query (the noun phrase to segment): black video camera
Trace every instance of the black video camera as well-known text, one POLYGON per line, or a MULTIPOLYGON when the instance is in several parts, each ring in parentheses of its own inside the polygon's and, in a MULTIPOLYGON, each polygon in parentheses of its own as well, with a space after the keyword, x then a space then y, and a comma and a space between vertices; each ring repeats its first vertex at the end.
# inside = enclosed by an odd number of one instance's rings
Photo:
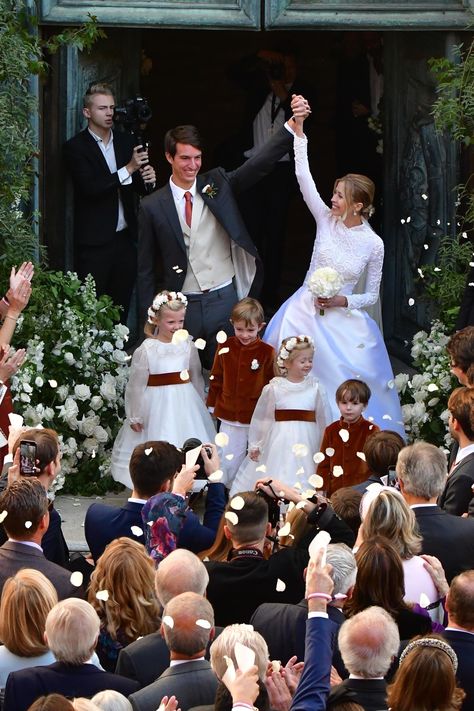
MULTIPOLYGON (((186 460, 186 453, 191 450, 203 444, 199 439, 195 438, 189 438, 183 443, 181 450, 183 454, 183 465, 186 460)), ((196 473, 196 479, 207 479, 207 475, 205 471, 203 457, 200 453, 196 461, 196 464, 199 465, 199 469, 196 473)), ((206 447, 206 451, 209 457, 213 456, 212 455, 212 449, 206 447)))
POLYGON ((152 112, 147 99, 136 95, 135 97, 124 100, 123 105, 115 107, 114 116, 114 121, 118 124, 124 126, 127 131, 135 134, 138 129, 145 127, 152 117, 152 112))

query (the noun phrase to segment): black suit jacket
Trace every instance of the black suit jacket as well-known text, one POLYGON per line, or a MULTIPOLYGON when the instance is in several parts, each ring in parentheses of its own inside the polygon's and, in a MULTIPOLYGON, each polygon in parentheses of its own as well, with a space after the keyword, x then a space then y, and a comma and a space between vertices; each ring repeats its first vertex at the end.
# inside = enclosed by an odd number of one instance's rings
MULTIPOLYGON (((135 502, 128 502, 121 508, 98 503, 92 504, 87 510, 85 520, 85 536, 94 561, 98 559, 103 552, 107 544, 118 537, 125 536, 144 544, 144 536, 135 536, 132 532, 131 527, 136 526, 143 530, 143 522, 141 515, 143 504, 135 502)), ((218 526, 226 504, 226 496, 224 484, 214 483, 209 485, 207 492, 204 517, 202 525, 196 514, 189 509, 186 513, 186 517, 178 538, 178 546, 197 553, 210 547, 214 542, 218 526)))
MULTIPOLYGON (((104 245, 113 240, 116 232, 118 211, 118 196, 120 192, 125 218, 132 238, 136 240, 137 230, 137 213, 136 191, 143 191, 143 183, 138 173, 134 173, 131 185, 121 185, 117 172, 112 174, 96 141, 87 128, 66 142, 64 151, 67 167, 74 185, 74 224, 75 244, 82 247, 104 245)), ((132 136, 126 133, 114 131, 113 136, 117 170, 129 163, 133 151, 134 141, 132 136)))
POLYGON ((423 539, 422 544, 422 553, 433 555, 439 558, 444 568, 448 582, 460 572, 474 568, 474 520, 470 518, 462 518, 448 513, 439 507, 435 506, 413 508, 420 533, 423 539))
POLYGON ((71 572, 46 559, 43 553, 39 549, 20 543, 6 541, 0 548, 0 596, 5 583, 8 578, 15 575, 20 569, 27 568, 31 568, 40 571, 51 581, 57 592, 60 600, 70 597, 83 597, 83 592, 82 587, 79 588, 72 585, 70 581, 71 572))
MULTIPOLYGON (((138 288, 140 313, 143 317, 157 292, 163 288, 180 292, 184 283, 187 267, 187 257, 183 234, 170 186, 168 182, 164 187, 147 197, 141 202, 139 214, 138 271, 138 288)), ((258 260, 258 254, 245 225, 237 204, 236 196, 257 182, 270 172, 276 162, 291 149, 294 137, 286 128, 282 128, 258 153, 234 171, 228 172, 221 168, 216 168, 197 176, 197 191, 201 196, 209 209, 224 228, 233 242, 258 260), (201 192, 207 184, 213 184, 217 194, 212 198, 201 192)))
POLYGON ((471 711, 474 707, 474 636, 468 632, 457 630, 445 630, 442 634, 445 639, 453 648, 458 658, 458 667, 456 676, 459 686, 467 693, 462 706, 463 711, 471 711))
POLYGON ((4 711, 26 711, 35 700, 41 696, 53 693, 62 694, 69 697, 91 697, 100 691, 109 689, 117 691, 127 696, 137 689, 137 682, 100 670, 92 664, 84 664, 77 666, 68 665, 61 662, 56 662, 50 665, 34 667, 10 673, 8 677, 5 692, 4 711))
POLYGON ((439 506, 447 512, 456 516, 460 516, 464 513, 468 512, 470 502, 474 495, 471 487, 474 483, 474 453, 471 453, 462 459, 457 466, 454 467, 447 479, 444 490, 438 500, 439 506))
POLYGON ((328 704, 336 692, 341 687, 345 688, 354 693, 354 698, 350 700, 361 705, 366 711, 382 711, 387 710, 386 691, 387 686, 385 680, 355 679, 346 679, 341 684, 334 687, 331 691, 328 698, 328 704))
POLYGON ((132 694, 129 698, 134 711, 156 711, 163 696, 176 695, 181 711, 186 711, 193 706, 213 703, 218 683, 217 678, 207 660, 199 661, 191 661, 168 668, 157 680, 148 686, 132 694))

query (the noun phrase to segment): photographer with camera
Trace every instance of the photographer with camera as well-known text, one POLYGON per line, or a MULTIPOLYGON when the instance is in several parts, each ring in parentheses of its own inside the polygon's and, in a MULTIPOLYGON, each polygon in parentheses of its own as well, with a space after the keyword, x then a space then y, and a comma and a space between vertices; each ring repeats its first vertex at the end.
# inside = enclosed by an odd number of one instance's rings
MULTIPOLYGON (((145 194, 148 186, 153 188, 156 181, 155 171, 148 161, 148 153, 145 146, 135 145, 135 138, 128 133, 113 130, 115 104, 112 88, 103 82, 90 85, 84 97, 83 115, 87 120, 87 128, 65 143, 65 158, 74 186, 74 233, 75 267, 81 279, 90 273, 94 277, 98 296, 108 294, 116 304, 123 307, 122 321, 126 322, 129 304, 136 277, 137 205, 137 193, 145 194)), ((122 113, 118 121, 124 123, 122 113)))
POLYGON ((304 572, 309 560, 308 545, 319 530, 328 530, 333 542, 341 542, 352 546, 354 541, 353 533, 336 515, 326 502, 316 497, 305 505, 311 532, 301 546, 285 546, 265 557, 267 553, 279 545, 278 527, 281 516, 280 505, 300 496, 276 480, 262 480, 257 483, 255 492, 242 492, 230 499, 225 510, 224 534, 233 544, 227 561, 212 560, 205 562, 210 578, 206 594, 214 609, 216 624, 223 626, 235 623, 248 623, 256 609, 263 603, 299 603, 304 595, 304 572))

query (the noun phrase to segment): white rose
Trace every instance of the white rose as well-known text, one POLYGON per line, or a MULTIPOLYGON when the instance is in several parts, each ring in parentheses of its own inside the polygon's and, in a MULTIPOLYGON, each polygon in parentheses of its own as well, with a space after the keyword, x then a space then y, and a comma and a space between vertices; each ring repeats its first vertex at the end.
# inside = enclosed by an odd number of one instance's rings
POLYGON ((424 376, 420 374, 415 374, 412 379, 411 384, 412 384, 412 388, 417 390, 421 388, 424 385, 425 381, 424 376))
POLYGON ((23 384, 23 391, 26 393, 30 394, 33 392, 33 388, 32 387, 29 383, 25 382, 23 384))
POLYGON ((99 418, 95 415, 85 415, 80 419, 78 423, 79 427, 79 431, 87 437, 91 437, 94 433, 95 428, 99 423, 99 418))
MULTIPOLYGON (((99 444, 96 438, 94 437, 87 437, 83 442, 83 448, 90 454, 95 451, 96 453, 99 446, 99 444)), ((77 456, 79 456, 79 453, 77 453, 77 456)))
POLYGON ((114 333, 118 338, 122 339, 127 340, 129 335, 129 328, 122 324, 117 324, 114 328, 114 333))
POLYGON ((99 396, 92 396, 90 404, 91 408, 95 411, 99 410, 103 405, 103 399, 99 396))
POLYGON ((35 385, 38 387, 42 387, 43 383, 44 383, 43 379, 39 376, 37 376, 35 380, 35 385))
POLYGON ((109 341, 105 341, 102 345, 102 350, 109 353, 113 352, 113 345, 109 341))
POLYGON ((409 375, 405 373, 399 373, 395 378, 395 385, 398 392, 403 393, 404 393, 409 382, 409 375))
POLYGON ((49 420, 53 420, 55 415, 54 410, 50 407, 46 407, 44 411, 44 417, 49 420))
POLYGON ((440 414, 440 418, 443 423, 447 424, 449 419, 450 413, 448 409, 446 409, 440 414))
POLYGON ((91 397, 91 392, 89 386, 85 384, 77 384, 74 389, 74 393, 78 400, 83 401, 87 400, 91 397))
POLYGON ((426 411, 425 403, 417 402, 413 405, 412 412, 412 416, 415 422, 420 423, 425 423, 428 418, 426 411))
POLYGON ((68 421, 76 417, 79 411, 77 404, 72 397, 68 397, 63 405, 59 407, 59 416, 63 419, 68 421))
POLYGON ((117 363, 122 363, 126 362, 127 358, 127 355, 125 351, 120 350, 116 349, 118 350, 114 350, 112 356, 112 360, 117 363))
POLYGON ((59 399, 64 401, 68 395, 69 390, 67 386, 63 385, 62 385, 57 388, 56 392, 59 398, 59 399))
POLYGON ((24 392, 20 394, 20 399, 22 402, 29 403, 31 399, 29 395, 25 392, 24 392))
POLYGON ((425 390, 420 390, 418 391, 413 393, 413 397, 416 403, 417 402, 424 402, 425 400, 428 396, 428 392, 425 390))
POLYGON ((99 426, 96 426, 93 433, 94 437, 99 441, 97 442, 103 443, 107 442, 109 437, 107 432, 106 431, 102 426, 98 425, 99 426))
POLYGON ((112 401, 116 400, 117 396, 115 383, 115 379, 109 374, 103 375, 103 380, 100 386, 100 393, 104 399, 108 401, 112 401))
POLYGON ((65 444, 68 450, 69 454, 74 454, 77 450, 77 444, 76 440, 72 437, 69 437, 66 442, 65 444))
POLYGON ((64 355, 64 361, 69 365, 70 365, 74 364, 75 360, 75 359, 72 353, 70 352, 66 352, 64 355))

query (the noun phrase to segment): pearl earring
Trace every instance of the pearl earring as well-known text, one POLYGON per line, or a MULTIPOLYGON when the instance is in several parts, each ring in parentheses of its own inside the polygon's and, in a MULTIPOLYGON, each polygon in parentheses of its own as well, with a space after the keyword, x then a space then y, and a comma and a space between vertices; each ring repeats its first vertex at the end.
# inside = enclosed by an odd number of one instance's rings
POLYGON ((357 211, 354 210, 353 212, 353 216, 357 216, 358 215, 357 211))

